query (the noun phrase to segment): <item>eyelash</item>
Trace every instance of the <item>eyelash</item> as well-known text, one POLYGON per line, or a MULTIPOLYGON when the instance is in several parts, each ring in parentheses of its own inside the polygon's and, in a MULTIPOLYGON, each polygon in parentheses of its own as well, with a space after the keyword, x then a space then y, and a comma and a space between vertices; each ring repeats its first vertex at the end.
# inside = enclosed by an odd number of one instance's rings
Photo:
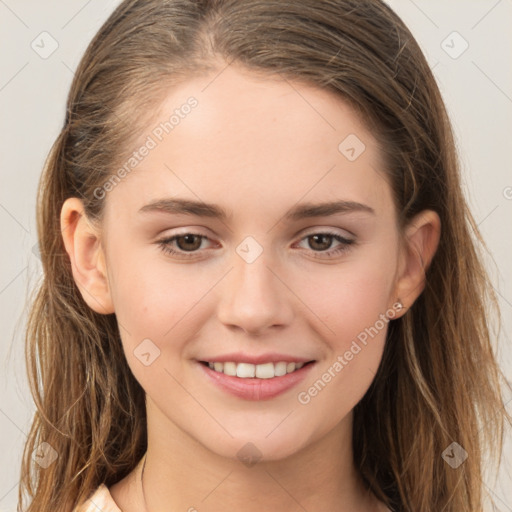
MULTIPOLYGON (((325 230, 327 231, 322 231, 310 233, 304 236, 300 241, 307 239, 315 235, 326 235, 331 237, 342 244, 337 249, 328 251, 316 251, 312 250, 313 253, 319 254, 323 254, 323 256, 314 256, 317 258, 331 258, 349 250, 350 246, 355 244, 355 240, 346 238, 336 233, 325 230)), ((194 258, 194 256, 199 250, 191 251, 176 250, 169 246, 177 239, 189 235, 200 237, 202 239, 207 239, 209 238, 198 233, 187 232, 185 233, 176 235, 159 241, 158 244, 163 252, 168 255, 174 256, 175 255, 185 258, 194 258)))

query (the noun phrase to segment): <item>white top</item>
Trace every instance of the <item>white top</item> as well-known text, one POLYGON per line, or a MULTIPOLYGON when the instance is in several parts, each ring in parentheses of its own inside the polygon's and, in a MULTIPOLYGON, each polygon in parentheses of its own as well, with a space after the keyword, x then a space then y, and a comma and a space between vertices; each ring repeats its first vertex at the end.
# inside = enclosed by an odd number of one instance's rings
POLYGON ((86 502, 77 508, 72 512, 122 512, 116 504, 111 495, 108 488, 105 484, 101 484, 86 502))
MULTIPOLYGON (((87 501, 82 505, 74 509, 74 512, 122 512, 116 504, 111 495, 108 488, 105 484, 101 484, 87 501)), ((386 512, 392 512, 389 508, 385 507, 384 503, 379 503, 379 510, 386 512)))

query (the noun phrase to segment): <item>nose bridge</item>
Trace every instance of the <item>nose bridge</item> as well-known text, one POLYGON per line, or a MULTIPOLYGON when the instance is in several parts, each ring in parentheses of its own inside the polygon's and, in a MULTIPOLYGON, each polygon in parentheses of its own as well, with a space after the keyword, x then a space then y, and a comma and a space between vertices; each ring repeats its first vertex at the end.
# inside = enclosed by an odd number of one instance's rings
POLYGON ((237 248, 233 258, 233 268, 225 282, 222 291, 218 311, 219 320, 226 325, 237 326, 248 332, 256 332, 260 333, 268 327, 275 325, 282 325, 290 322, 292 315, 290 299, 286 292, 286 288, 274 274, 273 261, 270 250, 266 250, 251 237, 247 237, 237 248))

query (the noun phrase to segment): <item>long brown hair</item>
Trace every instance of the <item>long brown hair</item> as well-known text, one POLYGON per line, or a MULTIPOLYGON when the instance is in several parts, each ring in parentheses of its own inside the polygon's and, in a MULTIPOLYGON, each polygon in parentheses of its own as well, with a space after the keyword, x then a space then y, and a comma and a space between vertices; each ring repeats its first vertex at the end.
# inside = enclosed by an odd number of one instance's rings
POLYGON ((171 86, 199 74, 216 71, 233 62, 263 76, 300 81, 334 92, 354 107, 380 141, 402 229, 415 214, 424 209, 436 210, 443 226, 439 248, 426 274, 426 288, 406 315, 390 324, 383 360, 373 383, 354 411, 353 445, 356 465, 368 487, 393 510, 421 512, 473 512, 483 510, 484 453, 501 459, 504 419, 511 420, 504 407, 501 386, 505 381, 493 354, 492 329, 500 324, 497 302, 482 263, 483 242, 463 196, 452 132, 438 87, 419 46, 397 15, 381 0, 126 0, 116 9, 91 42, 78 67, 69 93, 65 123, 46 161, 38 196, 38 230, 44 277, 31 306, 26 339, 27 368, 36 411, 24 453, 18 510, 69 512, 101 483, 110 486, 131 472, 146 450, 145 394, 126 364, 115 315, 100 315, 88 308, 75 284, 60 232, 59 216, 64 200, 74 196, 83 199, 88 217, 101 221, 104 198, 94 192, 115 170, 171 86), (455 441, 470 455, 456 470, 441 455, 455 441), (43 443, 55 450, 58 459, 47 467, 33 463, 32 454, 43 443), (29 507, 22 507, 24 491, 29 495, 29 507))

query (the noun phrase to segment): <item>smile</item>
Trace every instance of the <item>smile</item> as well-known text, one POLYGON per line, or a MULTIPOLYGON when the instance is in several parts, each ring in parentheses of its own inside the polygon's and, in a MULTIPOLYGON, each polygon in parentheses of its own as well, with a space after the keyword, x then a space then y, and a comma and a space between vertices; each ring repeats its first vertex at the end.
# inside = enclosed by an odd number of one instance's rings
POLYGON ((202 362, 207 365, 216 372, 231 376, 235 376, 241 378, 248 378, 269 379, 286 375, 292 373, 301 368, 308 363, 299 363, 282 361, 275 363, 271 362, 259 364, 228 362, 202 362))
POLYGON ((316 363, 316 361, 300 362, 290 362, 282 361, 257 364, 228 361, 220 362, 196 361, 196 366, 205 378, 218 389, 240 399, 254 401, 266 400, 274 398, 297 386, 304 380, 316 363))

